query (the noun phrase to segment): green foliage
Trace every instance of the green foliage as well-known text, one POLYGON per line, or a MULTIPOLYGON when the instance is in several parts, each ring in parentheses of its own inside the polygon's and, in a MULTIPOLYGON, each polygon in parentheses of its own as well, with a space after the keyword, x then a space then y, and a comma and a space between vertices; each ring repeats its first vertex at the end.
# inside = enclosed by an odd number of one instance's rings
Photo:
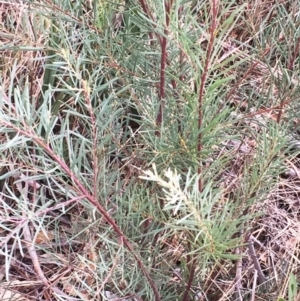
POLYGON ((297 296, 298 288, 297 281, 295 275, 292 273, 291 273, 289 278, 288 295, 288 300, 295 300, 296 296, 297 296))
MULTIPOLYGON (((288 290, 288 301, 292 301, 296 300, 298 292, 298 287, 297 280, 294 273, 292 273, 289 275, 288 290)), ((283 298, 279 298, 278 301, 285 301, 285 299, 283 298)))
MULTIPOLYGON (((10 283, 16 270, 12 257, 28 253, 35 267, 30 276, 40 280, 52 295, 66 301, 64 294, 86 300, 92 297, 106 299, 110 296, 135 300, 196 300, 200 295, 211 300, 232 300, 238 280, 233 272, 237 262, 246 256, 247 238, 259 226, 258 219, 266 213, 262 203, 269 198, 287 168, 285 163, 290 157, 292 118, 299 118, 295 100, 299 94, 298 87, 294 88, 296 73, 285 67, 287 63, 294 66, 289 46, 275 40, 287 24, 292 35, 297 34, 296 24, 283 5, 276 6, 279 17, 262 24, 259 32, 252 32, 251 44, 242 39, 234 41, 235 31, 245 16, 245 6, 228 1, 219 1, 218 13, 213 14, 217 1, 175 1, 169 9, 166 0, 113 2, 105 1, 32 1, 17 30, 30 33, 17 45, 7 45, 0 48, 11 53, 1 70, 0 127, 1 248, 0 255, 5 267, 6 281, 10 283), (20 53, 28 54, 33 74, 21 69, 22 64, 29 64, 20 53), (263 70, 257 84, 245 75, 263 70), (266 47, 275 43, 276 47, 263 56, 266 47), (48 244, 40 244, 40 235, 47 238, 48 244), (162 123, 157 120, 160 107, 163 113, 162 123), (245 65, 249 67, 241 76, 241 82, 238 75, 245 65), (278 65, 272 60, 279 55, 278 65)), ((297 293, 296 275, 290 274, 288 297, 292 301, 297 293)), ((6 28, 11 31, 11 19, 6 19, 6 28)), ((246 295, 253 291, 250 286, 241 293, 246 295)))

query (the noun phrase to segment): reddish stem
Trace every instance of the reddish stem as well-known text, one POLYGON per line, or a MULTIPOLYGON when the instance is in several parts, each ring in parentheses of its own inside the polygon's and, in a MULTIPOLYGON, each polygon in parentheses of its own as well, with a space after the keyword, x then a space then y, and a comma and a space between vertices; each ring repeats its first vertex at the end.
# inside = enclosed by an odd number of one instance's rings
MULTIPOLYGON (((214 44, 216 27, 217 27, 217 15, 218 13, 217 0, 213 0, 212 3, 212 21, 210 29, 210 39, 208 44, 208 48, 206 53, 206 57, 204 69, 201 77, 201 81, 200 85, 198 103, 198 132, 199 130, 198 139, 198 145, 197 149, 199 158, 201 156, 202 146, 202 133, 203 111, 203 103, 204 89, 207 77, 208 70, 210 63, 212 53, 214 44)), ((198 185, 198 189, 200 193, 202 191, 202 187, 201 172, 202 174, 201 162, 199 162, 198 171, 199 178, 198 185)))
POLYGON ((287 67, 289 70, 293 70, 294 68, 294 63, 296 59, 299 55, 300 43, 300 38, 298 38, 296 43, 296 47, 295 45, 294 50, 291 57, 290 56, 289 62, 287 67))
MULTIPOLYGON (((140 0, 140 3, 145 14, 145 15, 153 21, 154 21, 154 17, 153 17, 146 1, 147 0, 140 0)), ((154 39, 153 32, 149 32, 149 35, 151 42, 152 43, 154 39)))
MULTIPOLYGON (((196 265, 197 261, 197 257, 195 253, 194 255, 188 255, 187 257, 187 261, 189 273, 189 277, 188 282, 186 286, 182 301, 189 301, 190 299, 189 295, 190 291, 193 281, 195 274, 196 265)), ((191 251, 190 241, 189 243, 189 248, 191 251)))
MULTIPOLYGON (((161 56, 160 80, 159 93, 159 103, 160 101, 159 111, 156 120, 157 125, 160 126, 163 120, 164 105, 165 105, 164 101, 165 95, 165 81, 166 81, 165 77, 167 61, 168 57, 167 56, 167 37, 169 33, 168 26, 169 28, 170 20, 170 11, 173 4, 173 0, 165 0, 164 2, 166 14, 165 19, 166 17, 165 22, 164 35, 161 39, 161 47, 162 51, 161 56)), ((159 131, 155 134, 159 135, 159 131)))

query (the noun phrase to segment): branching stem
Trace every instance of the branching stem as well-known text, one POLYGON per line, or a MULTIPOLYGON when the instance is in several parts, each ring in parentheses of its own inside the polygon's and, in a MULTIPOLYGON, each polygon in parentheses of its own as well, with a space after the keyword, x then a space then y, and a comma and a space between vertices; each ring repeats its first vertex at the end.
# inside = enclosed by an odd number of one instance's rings
POLYGON ((70 178, 74 184, 74 185, 83 196, 85 196, 86 200, 96 208, 102 215, 108 224, 110 224, 121 240, 126 247, 134 257, 140 269, 141 269, 154 293, 156 301, 160 301, 160 297, 158 291, 154 282, 147 271, 145 266, 142 261, 139 257, 135 252, 131 244, 128 239, 123 232, 118 226, 113 218, 109 214, 96 198, 90 193, 82 183, 78 177, 73 173, 69 167, 51 148, 44 140, 39 137, 33 132, 25 131, 12 124, 12 123, 1 120, 0 123, 9 128, 13 129, 17 132, 25 136, 30 138, 38 145, 44 150, 48 153, 48 154, 56 163, 60 165, 63 170, 70 178))

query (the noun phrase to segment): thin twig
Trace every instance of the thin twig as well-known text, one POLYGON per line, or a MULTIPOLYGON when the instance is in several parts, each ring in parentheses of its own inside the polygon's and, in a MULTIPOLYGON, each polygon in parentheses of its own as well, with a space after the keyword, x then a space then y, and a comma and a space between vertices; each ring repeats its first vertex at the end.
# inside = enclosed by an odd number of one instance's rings
MULTIPOLYGON (((121 248, 120 247, 117 253, 114 257, 115 258, 113 264, 106 277, 101 284, 101 285, 95 294, 96 299, 97 298, 100 298, 100 292, 102 291, 106 284, 112 276, 113 273, 115 269, 118 262, 118 256, 121 250, 121 248)), ((121 247, 123 247, 123 242, 120 240, 119 244, 120 242, 121 247)))
POLYGON ((92 158, 93 176, 93 195, 97 195, 98 183, 98 172, 99 174, 98 159, 97 150, 98 140, 97 142, 98 137, 97 124, 95 115, 93 109, 90 97, 90 93, 89 88, 87 84, 87 82, 82 80, 81 83, 83 89, 86 102, 89 112, 89 114, 91 118, 91 126, 92 130, 91 133, 93 145, 92 154, 92 158))
MULTIPOLYGON (((162 38, 161 47, 161 57, 160 76, 159 97, 159 110, 156 121, 158 127, 159 126, 160 126, 163 120, 163 116, 165 104, 164 102, 165 100, 165 96, 166 82, 165 84, 166 78, 165 80, 166 74, 166 69, 168 57, 167 52, 167 38, 169 34, 170 15, 172 4, 173 6, 173 1, 171 0, 164 0, 165 10, 166 14, 165 19, 165 23, 164 34, 162 38)), ((159 131, 155 132, 158 136, 159 132, 159 131)))
POLYGON ((28 223, 25 223, 23 229, 24 239, 25 237, 27 249, 35 270, 39 278, 46 287, 46 288, 50 288, 53 292, 61 296, 68 298, 68 300, 76 300, 76 298, 73 298, 69 296, 60 290, 59 288, 52 286, 44 274, 41 268, 35 248, 33 243, 31 242, 33 241, 29 228, 28 223))
MULTIPOLYGON (((241 284, 242 276, 242 258, 241 258, 237 260, 236 265, 236 280, 235 284, 236 290, 234 294, 235 295, 235 299, 238 300, 238 299, 242 301, 243 300, 242 297, 241 293, 242 283, 241 284)), ((240 254, 240 250, 241 249, 237 248, 236 253, 238 255, 240 254)))
MULTIPOLYGON (((25 243, 28 250, 29 255, 33 264, 34 269, 37 274, 39 278, 46 287, 46 288, 50 288, 53 292, 61 296, 68 298, 68 300, 76 300, 76 299, 69 296, 63 292, 58 288, 51 285, 47 278, 44 274, 41 268, 35 247, 34 245, 32 236, 29 229, 29 219, 28 222, 23 224, 23 234, 25 239, 25 243)), ((25 188, 21 191, 25 194, 24 197, 28 197, 28 184, 29 183, 25 182, 25 188)), ((23 214, 24 219, 28 219, 24 210, 22 216, 23 214)))
MULTIPOLYGON (((203 105, 204 89, 208 73, 208 69, 210 64, 211 57, 213 49, 216 31, 217 26, 218 4, 218 0, 213 0, 211 9, 212 13, 212 19, 210 29, 210 37, 206 54, 205 64, 203 72, 201 76, 201 80, 199 92, 198 105, 198 132, 199 130, 198 139, 198 145, 197 149, 199 158, 200 158, 202 149, 202 133, 203 111, 203 105)), ((199 178, 198 183, 198 189, 200 193, 202 190, 202 179, 200 175, 202 174, 201 162, 199 162, 198 171, 199 178)))
MULTIPOLYGON (((140 0, 140 3, 145 14, 148 18, 150 18, 153 23, 155 23, 155 20, 149 8, 148 4, 146 0, 140 0)), ((153 32, 149 32, 149 36, 150 38, 152 44, 154 40, 154 37, 153 32)), ((161 39, 159 36, 159 40, 161 44, 161 39)))
MULTIPOLYGON (((189 276, 187 284, 185 290, 182 300, 182 301, 186 301, 190 300, 190 296, 189 296, 192 285, 194 279, 196 267, 197 259, 197 254, 187 255, 188 259, 188 266, 189 276)), ((189 249, 191 249, 190 247, 189 249)))
POLYGON ((261 268, 260 264, 259 264, 257 256, 253 245, 253 242, 250 235, 248 241, 248 246, 249 254, 253 262, 255 270, 257 271, 258 275, 258 283, 261 284, 265 282, 266 280, 261 268))
POLYGON ((255 297, 256 287, 257 277, 258 273, 256 269, 254 272, 254 276, 253 283, 252 292, 251 301, 255 301, 255 297))

